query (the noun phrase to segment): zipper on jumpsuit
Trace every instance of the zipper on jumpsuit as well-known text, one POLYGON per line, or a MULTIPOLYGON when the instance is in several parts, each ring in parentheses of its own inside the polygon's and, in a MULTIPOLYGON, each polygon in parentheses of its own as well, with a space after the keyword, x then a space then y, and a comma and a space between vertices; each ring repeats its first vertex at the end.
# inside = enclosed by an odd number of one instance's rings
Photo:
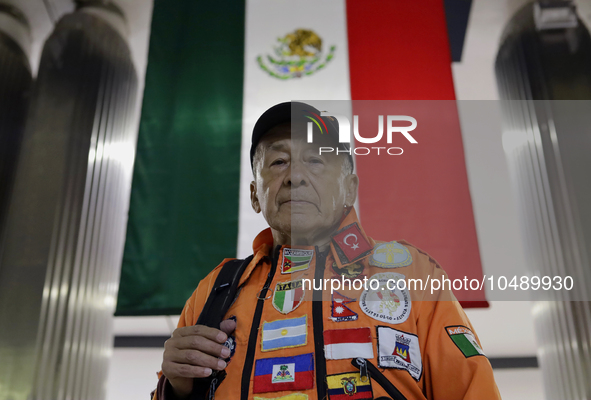
POLYGON ((241 387, 241 400, 248 400, 248 397, 250 385, 250 378, 254 363, 254 358, 257 346, 256 344, 260 322, 264 305, 264 301, 275 274, 277 265, 280 246, 276 246, 272 253, 271 265, 271 269, 267 277, 265 284, 259 293, 257 303, 249 337, 248 345, 244 368, 242 376, 241 387))
MULTIPOLYGON (((242 377, 241 386, 241 400, 248 400, 248 396, 253 365, 259 326, 266 294, 273 279, 276 270, 278 259, 279 245, 273 253, 271 270, 268 275, 267 279, 259 295, 249 338, 248 348, 245 360, 245 366, 242 377)), ((312 312, 315 349, 316 382, 318 399, 323 400, 326 396, 325 380, 326 374, 326 363, 324 351, 322 307, 322 288, 318 291, 313 291, 313 297, 312 312)), ((325 267, 326 255, 320 253, 316 245, 315 250, 317 257, 315 267, 315 278, 322 282, 325 267)))
MULTIPOLYGON (((323 321, 322 298, 323 293, 321 284, 320 290, 314 291, 314 285, 312 285, 313 293, 312 313, 313 325, 315 356, 316 375, 317 397, 318 400, 323 400, 326 396, 325 377, 326 379, 326 361, 324 351, 323 328, 323 321)), ((316 258, 315 269, 315 273, 314 277, 316 282, 323 282, 326 259, 328 252, 325 254, 320 253, 318 247, 315 245, 316 258)))

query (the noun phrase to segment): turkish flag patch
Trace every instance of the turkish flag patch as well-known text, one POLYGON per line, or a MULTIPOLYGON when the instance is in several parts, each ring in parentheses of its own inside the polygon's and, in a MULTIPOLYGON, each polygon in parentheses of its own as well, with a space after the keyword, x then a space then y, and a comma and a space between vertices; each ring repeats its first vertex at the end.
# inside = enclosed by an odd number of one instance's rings
POLYGON ((361 229, 356 222, 347 226, 336 233, 332 237, 332 242, 340 261, 341 265, 349 264, 368 255, 371 251, 372 247, 361 231, 361 229))

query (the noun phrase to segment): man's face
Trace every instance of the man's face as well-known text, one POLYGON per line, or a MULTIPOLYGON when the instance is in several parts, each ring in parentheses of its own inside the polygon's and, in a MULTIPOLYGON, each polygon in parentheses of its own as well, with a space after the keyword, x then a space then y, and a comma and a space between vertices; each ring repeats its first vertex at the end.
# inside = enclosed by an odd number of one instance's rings
POLYGON ((325 135, 316 135, 314 144, 307 143, 304 132, 291 132, 291 125, 287 123, 275 127, 266 134, 258 145, 263 154, 255 161, 255 181, 251 183, 251 197, 253 209, 257 212, 261 212, 271 228, 298 241, 303 235, 310 241, 332 232, 338 224, 343 214, 344 206, 352 206, 355 201, 358 181, 357 176, 344 170, 343 165, 346 156, 327 153, 319 154, 319 146, 335 146, 325 135))

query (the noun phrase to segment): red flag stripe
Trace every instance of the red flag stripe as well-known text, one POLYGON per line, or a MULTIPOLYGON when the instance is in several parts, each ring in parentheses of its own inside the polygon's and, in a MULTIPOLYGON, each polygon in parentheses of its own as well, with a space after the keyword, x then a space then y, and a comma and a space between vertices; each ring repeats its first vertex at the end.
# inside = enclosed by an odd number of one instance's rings
POLYGON ((305 371, 301 372, 295 372, 294 377, 294 382, 290 382, 272 383, 272 375, 265 375, 255 376, 253 382, 253 393, 275 392, 280 391, 300 390, 311 389, 314 384, 314 375, 313 371, 305 371))
POLYGON ((370 328, 358 328, 356 329, 348 329, 328 330, 324 332, 324 341, 325 345, 335 344, 350 343, 371 343, 371 333, 370 328))
MULTIPOLYGON (((482 279, 482 270, 467 176, 459 119, 455 102, 450 53, 443 4, 443 0, 425 0, 418 2, 409 2, 374 0, 347 0, 347 20, 351 95, 353 102, 353 114, 365 116, 356 100, 451 100, 427 103, 400 101, 393 110, 380 110, 380 114, 410 115, 417 119, 417 128, 412 134, 419 143, 410 144, 402 138, 403 154, 399 156, 369 155, 356 157, 357 173, 360 179, 359 206, 362 225, 370 236, 383 240, 405 240, 425 250, 440 263, 451 279, 482 279)), ((484 293, 477 291, 462 291, 455 293, 464 306, 486 305, 484 293)), ((360 130, 375 131, 375 119, 368 121, 366 127, 360 116, 360 130)), ((373 146, 388 145, 380 143, 373 146)))
POLYGON ((332 395, 330 396, 330 400, 356 400, 367 399, 371 399, 371 391, 367 391, 365 392, 358 392, 352 395, 344 394, 332 395))

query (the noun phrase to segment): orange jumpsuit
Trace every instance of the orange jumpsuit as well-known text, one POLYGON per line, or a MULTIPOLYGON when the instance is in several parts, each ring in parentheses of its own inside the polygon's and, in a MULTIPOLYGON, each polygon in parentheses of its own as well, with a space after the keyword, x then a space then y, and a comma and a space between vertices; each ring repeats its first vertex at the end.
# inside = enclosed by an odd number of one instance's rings
MULTIPOLYGON (((450 290, 440 290, 431 294, 430 288, 413 287, 405 289, 399 279, 440 279, 447 276, 437 263, 425 253, 405 242, 377 242, 365 235, 353 209, 344 219, 327 252, 321 253, 314 247, 282 247, 273 251, 273 239, 270 229, 262 231, 253 242, 254 257, 241 278, 239 295, 225 316, 236 316, 235 352, 226 368, 227 375, 214 394, 219 399, 277 399, 293 400, 318 399, 319 394, 326 399, 343 400, 390 397, 379 382, 385 379, 391 383, 408 399, 500 399, 490 363, 480 348, 480 343, 466 315, 450 290), (353 366, 351 360, 358 357, 365 359, 375 367, 368 380, 363 371, 353 366), (270 285, 266 298, 259 300, 259 293, 267 281, 270 285), (334 278, 347 286, 337 291, 335 282, 331 295, 331 283, 334 278), (325 291, 316 290, 320 282, 327 284, 325 291), (356 283, 350 289, 345 277, 356 283), (363 287, 358 287, 365 277, 368 283, 363 287), (373 277, 374 287, 368 284, 373 277)), ((198 286, 184 307, 177 327, 194 325, 222 266, 227 260, 223 261, 198 286)))

